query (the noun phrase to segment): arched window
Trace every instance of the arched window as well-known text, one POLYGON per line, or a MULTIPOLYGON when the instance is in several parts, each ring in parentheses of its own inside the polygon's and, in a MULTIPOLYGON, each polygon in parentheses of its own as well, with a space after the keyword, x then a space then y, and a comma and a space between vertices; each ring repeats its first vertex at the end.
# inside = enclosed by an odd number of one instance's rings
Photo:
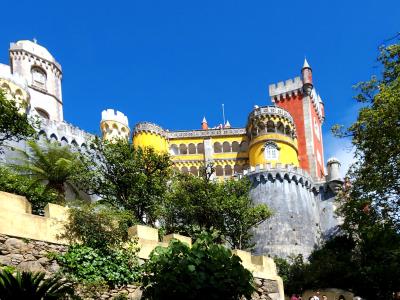
POLYGON ((276 143, 271 142, 267 142, 265 146, 264 153, 266 161, 267 160, 278 160, 279 158, 279 149, 276 143))
POLYGON ((240 151, 243 152, 247 152, 248 150, 248 145, 247 141, 243 141, 242 143, 241 141, 240 147, 240 151))
POLYGON ((198 170, 197 167, 193 166, 191 166, 190 169, 190 173, 195 176, 196 176, 200 175, 198 174, 198 170))
POLYGON ((46 131, 41 130, 38 135, 38 138, 39 142, 43 142, 47 140, 47 136, 45 132, 46 131))
POLYGON ((7 96, 11 96, 11 90, 8 84, 7 83, 3 83, 1 87, 2 88, 5 95, 5 96, 9 95, 7 96))
POLYGON ((240 151, 240 147, 238 142, 237 141, 233 141, 235 142, 232 142, 232 152, 238 152, 240 151))
POLYGON ((68 145, 68 140, 64 137, 62 137, 61 140, 61 145, 64 146, 68 145))
POLYGON ((180 144, 179 149, 179 151, 181 155, 185 155, 188 154, 187 147, 185 144, 180 144))
POLYGON ((188 150, 189 154, 196 154, 196 148, 195 144, 192 143, 188 145, 188 150))
POLYGON ((172 144, 170 147, 170 154, 173 155, 178 155, 179 153, 179 149, 177 145, 176 144, 172 144))
POLYGON ((277 133, 284 134, 284 126, 282 122, 278 122, 277 127, 277 133))
POLYGON ((238 165, 235 165, 234 168, 234 174, 241 173, 242 171, 242 166, 238 165))
POLYGON ((181 168, 181 172, 185 174, 187 174, 189 172, 187 167, 185 166, 181 168))
POLYGON ((198 143, 197 146, 197 153, 200 154, 204 154, 204 144, 202 143, 198 143))
POLYGON ((214 145, 214 153, 221 153, 222 151, 222 147, 220 143, 219 142, 215 142, 214 145))
POLYGON ((231 152, 231 146, 229 142, 224 142, 223 145, 223 152, 231 152))
POLYGON ((74 148, 78 148, 78 145, 76 141, 74 140, 72 140, 71 144, 74 148))
POLYGON ((275 125, 273 121, 268 121, 267 124, 267 132, 275 132, 275 125))
POLYGON ((232 167, 230 165, 226 165, 224 169, 225 173, 224 171, 225 176, 232 176, 232 167))
POLYGON ((219 165, 218 164, 215 168, 216 177, 217 176, 223 176, 224 174, 223 167, 219 165))
POLYGON ((35 109, 39 116, 45 119, 49 119, 48 120, 50 119, 48 112, 41 108, 36 107, 35 109))
POLYGON ((289 136, 292 136, 292 131, 289 125, 288 124, 285 128, 285 134, 289 136))
POLYGON ((37 66, 33 66, 31 70, 32 76, 32 83, 34 86, 39 87, 45 89, 46 87, 46 82, 47 76, 45 71, 41 68, 37 66))
POLYGON ((50 137, 50 141, 53 142, 58 141, 58 139, 56 135, 55 134, 51 134, 50 137))

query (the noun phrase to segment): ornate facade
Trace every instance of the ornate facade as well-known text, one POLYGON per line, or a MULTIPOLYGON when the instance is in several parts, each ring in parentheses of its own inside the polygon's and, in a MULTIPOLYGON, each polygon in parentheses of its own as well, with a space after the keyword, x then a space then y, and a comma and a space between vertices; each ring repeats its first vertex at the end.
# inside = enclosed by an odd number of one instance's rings
MULTIPOLYGON (((329 160, 326 175, 324 161, 322 126, 325 117, 323 102, 313 86, 311 66, 305 60, 300 77, 269 85, 269 93, 272 103, 265 106, 255 106, 248 116, 246 128, 234 128, 228 123, 211 129, 204 117, 199 130, 172 131, 166 130, 154 123, 140 122, 132 128, 132 143, 139 147, 152 147, 161 152, 168 152, 171 156, 176 170, 197 175, 200 169, 205 163, 212 162, 216 170, 216 177, 222 180, 237 176, 248 176, 253 184, 251 195, 254 203, 267 203, 274 211, 274 216, 254 230, 256 246, 255 253, 284 256, 294 253, 308 255, 323 236, 333 230, 338 223, 334 216, 334 196, 341 181, 338 170, 340 163, 334 159, 329 160)), ((45 48, 32 41, 19 41, 10 45, 10 65, 0 64, 0 85, 9 97, 22 104, 27 114, 42 117, 40 133, 44 137, 77 147, 86 147, 86 142, 94 136, 66 122, 63 118, 63 106, 61 89, 62 67, 45 48)), ((127 117, 122 113, 111 109, 103 110, 100 126, 104 139, 111 140, 117 138, 129 139, 131 134, 127 117)), ((4 159, 11 154, 6 152, 4 159)))

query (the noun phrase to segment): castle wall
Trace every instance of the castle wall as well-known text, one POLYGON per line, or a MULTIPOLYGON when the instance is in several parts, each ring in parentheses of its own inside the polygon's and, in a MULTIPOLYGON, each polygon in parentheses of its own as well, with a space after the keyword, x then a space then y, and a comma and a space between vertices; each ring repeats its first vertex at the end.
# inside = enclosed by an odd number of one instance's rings
POLYGON ((273 211, 274 215, 257 227, 254 231, 254 240, 256 244, 254 254, 267 254, 270 256, 286 257, 292 254, 302 254, 306 258, 312 251, 315 245, 317 245, 320 234, 320 225, 319 208, 311 186, 311 179, 304 172, 293 171, 283 168, 272 169, 253 172, 247 174, 252 182, 251 197, 255 204, 263 203, 268 205, 273 211))
MULTIPOLYGON (((68 215, 68 208, 49 203, 46 207, 44 217, 33 215, 31 213, 30 203, 23 197, 3 192, 0 192, 0 264, 16 267, 21 270, 42 271, 52 275, 60 269, 55 261, 48 258, 49 252, 65 252, 67 243, 57 237, 62 231, 68 215)), ((273 260, 265 256, 254 256, 244 251, 236 250, 232 252, 242 258, 242 265, 253 273, 257 290, 253 295, 252 299, 284 299, 283 281, 277 274, 276 266, 273 260)), ((191 246, 191 238, 175 234, 171 234, 163 237, 163 241, 159 242, 158 230, 146 226, 136 225, 128 229, 128 236, 137 238, 140 249, 138 258, 146 260, 153 249, 158 246, 166 247, 171 239, 177 239, 191 246)), ((109 299, 117 294, 118 291, 107 291, 104 295, 98 295, 102 299, 109 299)), ((121 288, 132 293, 137 293, 137 287, 133 286, 121 288)))

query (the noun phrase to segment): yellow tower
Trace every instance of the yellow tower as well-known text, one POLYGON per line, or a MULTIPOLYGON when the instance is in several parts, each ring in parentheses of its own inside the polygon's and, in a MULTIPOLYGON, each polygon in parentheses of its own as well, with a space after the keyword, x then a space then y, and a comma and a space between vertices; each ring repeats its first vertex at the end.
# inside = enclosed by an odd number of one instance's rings
POLYGON ((103 140, 111 141, 117 139, 123 139, 128 140, 130 135, 130 131, 128 122, 128 118, 122 113, 113 109, 109 109, 102 111, 102 117, 100 125, 103 137, 103 140))
POLYGON ((258 107, 256 106, 249 116, 246 130, 249 142, 249 160, 250 166, 254 167, 258 165, 268 164, 275 165, 278 163, 283 164, 291 164, 297 166, 299 165, 297 140, 295 127, 292 116, 285 110, 279 107, 271 106, 258 107))
POLYGON ((159 126, 155 124, 148 122, 141 122, 136 125, 133 132, 133 138, 132 136, 134 146, 139 147, 150 147, 154 148, 158 152, 168 152, 168 144, 166 132, 159 126))

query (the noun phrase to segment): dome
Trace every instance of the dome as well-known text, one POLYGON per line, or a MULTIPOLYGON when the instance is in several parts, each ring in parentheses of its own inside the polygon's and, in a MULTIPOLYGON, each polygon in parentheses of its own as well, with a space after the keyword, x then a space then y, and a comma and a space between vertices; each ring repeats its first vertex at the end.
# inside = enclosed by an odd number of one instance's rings
POLYGON ((24 50, 39 57, 54 63, 56 63, 55 59, 46 48, 36 43, 29 40, 20 40, 22 41, 18 41, 15 43, 11 43, 10 48, 11 52, 13 50, 24 50))

